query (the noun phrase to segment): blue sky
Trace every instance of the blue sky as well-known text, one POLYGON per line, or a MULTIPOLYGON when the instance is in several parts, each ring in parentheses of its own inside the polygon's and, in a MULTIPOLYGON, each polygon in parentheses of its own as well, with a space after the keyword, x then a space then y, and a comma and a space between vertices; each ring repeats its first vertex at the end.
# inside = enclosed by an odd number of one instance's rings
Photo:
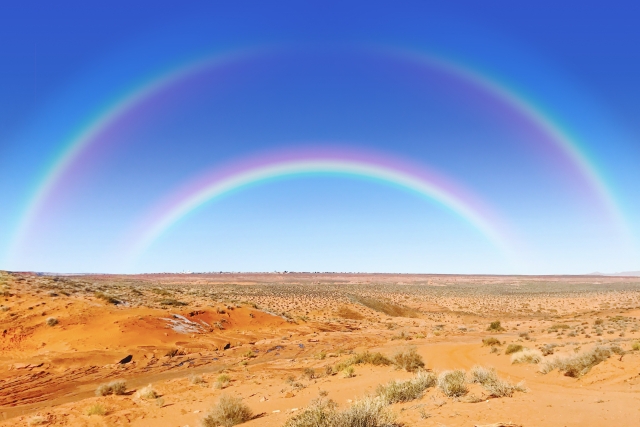
POLYGON ((435 3, 417 2, 232 2, 103 2, 22 2, 5 5, 0 20, 0 195, 0 265, 1 269, 72 272, 240 271, 352 271, 426 273, 498 273, 545 274, 640 270, 640 122, 640 51, 639 7, 631 2, 538 2, 528 5, 504 1, 435 3), (497 229, 509 230, 512 246, 506 254, 460 215, 427 198, 385 183, 339 175, 300 176, 259 183, 209 202, 179 220, 137 257, 126 256, 133 229, 158 203, 196 177, 261 153, 309 148, 337 147, 379 153, 439 172, 467 190, 498 214, 497 229), (215 63, 159 89, 116 116, 59 179, 31 219, 24 220, 36 193, 76 133, 145 84, 203 58, 215 63), (533 118, 473 81, 479 79, 498 88, 564 134, 602 185, 600 194, 533 118), (447 72, 451 66, 463 74, 447 72))

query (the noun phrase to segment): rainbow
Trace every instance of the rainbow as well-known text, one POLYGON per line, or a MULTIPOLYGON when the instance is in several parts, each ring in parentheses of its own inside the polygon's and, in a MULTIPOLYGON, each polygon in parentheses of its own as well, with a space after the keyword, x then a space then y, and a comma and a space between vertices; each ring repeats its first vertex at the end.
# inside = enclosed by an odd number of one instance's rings
POLYGON ((176 84, 202 72, 217 68, 221 68, 268 52, 267 48, 261 49, 249 49, 200 58, 157 74, 129 90, 99 110, 77 129, 71 133, 71 137, 65 142, 44 173, 28 202, 14 236, 12 246, 18 246, 26 236, 30 228, 52 195, 54 190, 61 184, 64 178, 89 150, 100 141, 98 137, 144 102, 176 84))
POLYGON ((135 258, 146 251, 157 239, 183 218, 200 207, 227 194, 255 185, 279 179, 315 175, 334 175, 367 179, 394 185, 426 197, 451 211, 471 225, 509 257, 513 248, 506 223, 473 194, 440 174, 415 166, 404 160, 394 159, 387 155, 382 156, 370 151, 311 149, 266 154, 236 163, 221 169, 215 168, 183 186, 161 202, 139 221, 130 251, 131 257, 135 258))
MULTIPOLYGON (((133 112, 138 106, 159 93, 205 70, 226 65, 257 54, 270 52, 275 49, 255 49, 240 51, 228 54, 218 54, 182 64, 154 76, 128 91, 90 117, 62 146, 61 152, 55 156, 30 197, 15 233, 10 250, 15 249, 24 238, 56 188, 62 185, 69 172, 93 146, 97 145, 100 140, 99 136, 133 112)), ((398 49, 375 48, 373 51, 391 58, 408 61, 443 73, 482 92, 527 121, 548 138, 560 155, 567 159, 601 201, 621 230, 627 230, 624 219, 618 208, 612 195, 607 186, 574 138, 564 132, 558 124, 533 103, 505 84, 484 74, 479 70, 431 55, 398 49)))

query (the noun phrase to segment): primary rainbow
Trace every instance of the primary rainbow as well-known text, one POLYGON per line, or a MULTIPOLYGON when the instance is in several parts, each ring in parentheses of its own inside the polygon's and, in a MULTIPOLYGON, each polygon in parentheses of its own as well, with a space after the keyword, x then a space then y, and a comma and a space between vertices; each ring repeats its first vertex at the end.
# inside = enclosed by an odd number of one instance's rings
MULTIPOLYGON (((254 49, 238 51, 228 54, 218 54, 186 63, 160 73, 136 86, 100 110, 81 125, 63 145, 59 154, 55 156, 30 197, 13 239, 12 250, 22 241, 56 188, 64 183, 64 178, 89 150, 100 140, 99 136, 130 114, 145 101, 163 91, 197 74, 201 71, 230 64, 241 58, 247 58, 258 53, 268 52, 275 49, 254 49)), ((481 91, 530 123, 549 139, 560 155, 567 159, 601 201, 604 206, 621 230, 626 230, 626 225, 611 193, 597 171, 574 139, 560 128, 551 117, 524 97, 499 80, 491 78, 476 69, 434 56, 395 48, 390 49, 378 48, 374 52, 409 61, 416 64, 438 70, 456 79, 481 91)))
POLYGON ((334 175, 364 178, 391 184, 427 197, 453 212, 472 226, 507 255, 512 256, 512 244, 504 221, 498 218, 496 214, 474 195, 449 179, 425 168, 415 166, 406 161, 378 155, 370 151, 313 149, 273 153, 242 161, 223 168, 216 168, 183 186, 161 202, 139 221, 130 251, 133 259, 143 253, 162 235, 181 219, 208 202, 238 190, 277 179, 314 175, 334 175))

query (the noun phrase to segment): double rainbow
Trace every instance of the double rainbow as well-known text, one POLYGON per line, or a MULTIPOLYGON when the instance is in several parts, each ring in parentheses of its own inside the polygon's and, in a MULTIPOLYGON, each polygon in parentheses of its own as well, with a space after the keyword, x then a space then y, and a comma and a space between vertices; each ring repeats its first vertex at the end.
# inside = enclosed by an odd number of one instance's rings
MULTIPOLYGON (((230 66, 248 58, 270 53, 270 49, 252 49, 210 56, 186 63, 155 75, 127 92, 92 116, 63 146, 44 173, 28 202, 15 233, 12 246, 14 250, 24 239, 56 188, 60 187, 75 165, 97 145, 101 135, 134 112, 137 107, 160 93, 205 71, 230 66)), ((557 153, 571 164, 574 170, 597 196, 620 230, 626 230, 625 221, 605 183, 574 139, 565 132, 542 110, 503 83, 484 74, 476 69, 439 58, 435 56, 395 49, 378 49, 377 52, 390 58, 408 61, 419 66, 445 74, 452 79, 474 88, 528 122, 550 141, 557 153)), ((405 182, 409 188, 430 188, 428 193, 442 201, 446 199, 443 195, 425 183, 420 184, 398 172, 385 171, 359 164, 331 163, 309 163, 274 166, 254 173, 268 176, 290 170, 293 175, 306 168, 317 171, 340 170, 340 173, 373 177, 388 177, 390 182, 405 182)), ((480 226, 484 222, 476 220, 471 221, 480 226)), ((238 182, 248 178, 237 177, 238 182)), ((484 223, 482 229, 489 230, 484 223)))

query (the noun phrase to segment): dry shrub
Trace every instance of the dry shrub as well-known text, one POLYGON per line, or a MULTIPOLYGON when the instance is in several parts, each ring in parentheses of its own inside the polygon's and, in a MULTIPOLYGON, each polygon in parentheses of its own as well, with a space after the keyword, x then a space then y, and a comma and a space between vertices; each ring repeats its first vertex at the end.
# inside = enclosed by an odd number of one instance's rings
POLYGON ((527 391, 523 381, 515 385, 514 385, 505 380, 500 379, 494 369, 480 366, 474 366, 470 372, 470 382, 479 384, 488 392, 491 397, 511 397, 515 391, 527 391))
POLYGON ((443 371, 438 377, 437 385, 446 396, 453 397, 459 397, 468 393, 468 390, 465 372, 462 370, 443 371))
POLYGON ((91 416, 92 415, 100 415, 102 416, 107 414, 107 410, 106 409, 103 405, 99 403, 95 403, 86 410, 87 415, 91 416))
POLYGON ((523 350, 524 348, 522 345, 518 344, 509 344, 506 349, 505 352, 505 354, 510 354, 518 352, 523 350))
POLYGON ((334 371, 340 371, 344 369, 349 366, 363 364, 369 364, 377 366, 387 366, 392 364, 393 362, 379 352, 373 353, 366 351, 365 352, 356 354, 348 359, 337 364, 334 371))
POLYGON ((634 342, 633 342, 631 347, 633 351, 636 351, 640 350, 640 341, 636 341, 634 342))
POLYGON ((342 371, 345 378, 351 378, 355 376, 355 369, 352 367, 354 366, 348 366, 342 371))
POLYGON ((28 424, 29 426, 33 426, 47 424, 48 422, 47 418, 37 415, 29 419, 28 424))
POLYGON ((521 364, 525 363, 536 364, 541 362, 543 358, 542 353, 537 350, 525 349, 512 355, 511 360, 512 364, 521 364))
POLYGON ((494 337, 487 337, 482 340, 483 344, 483 346, 498 346, 502 345, 501 341, 498 339, 494 337))
POLYGON ((316 374, 314 370, 314 369, 308 367, 304 369, 303 374, 302 373, 303 378, 310 380, 316 378, 316 374))
POLYGON ((395 354, 393 359, 396 366, 400 369, 404 369, 409 372, 415 372, 423 368, 425 364, 421 356, 417 352, 415 348, 411 348, 405 351, 395 354))
POLYGON ((228 387, 231 381, 231 377, 226 374, 222 374, 218 376, 215 384, 215 388, 222 389, 228 387))
POLYGON ((189 377, 190 383, 195 385, 197 384, 201 384, 205 383, 205 381, 202 376, 198 375, 192 375, 189 377))
POLYGON ((217 427, 221 426, 226 427, 231 427, 253 419, 253 414, 249 407, 241 401, 242 399, 226 395, 222 395, 217 403, 204 418, 202 422, 203 427, 217 427))
POLYGON ((312 401, 309 407, 300 413, 287 420, 284 427, 392 427, 398 425, 394 423, 395 417, 390 411, 385 402, 378 398, 368 397, 364 399, 356 402, 352 406, 341 412, 336 411, 336 405, 332 400, 318 399, 312 401))
POLYGON ((57 319, 53 317, 49 317, 48 319, 47 317, 46 324, 49 326, 54 326, 58 324, 58 320, 57 319))
POLYGON ((100 385, 95 392, 97 396, 104 396, 113 394, 116 395, 123 395, 126 391, 126 382, 122 380, 116 380, 109 383, 100 385))
POLYGON ((604 347, 598 347, 580 354, 561 358, 559 357, 551 361, 548 361, 541 366, 540 371, 545 374, 557 368, 567 376, 574 377, 579 377, 589 372, 592 367, 609 358, 611 354, 610 350, 604 347))
POLYGON ((487 329, 489 331, 502 331, 505 329, 501 326, 501 322, 498 320, 491 322, 487 329))
POLYGON ((151 384, 149 384, 149 385, 137 391, 136 395, 138 398, 150 400, 152 399, 156 399, 159 397, 158 393, 154 390, 151 384))
POLYGON ((437 377, 435 373, 420 372, 414 379, 398 382, 393 380, 384 385, 379 385, 375 394, 388 404, 411 401, 412 400, 419 399, 427 389, 436 385, 437 381, 437 377))

